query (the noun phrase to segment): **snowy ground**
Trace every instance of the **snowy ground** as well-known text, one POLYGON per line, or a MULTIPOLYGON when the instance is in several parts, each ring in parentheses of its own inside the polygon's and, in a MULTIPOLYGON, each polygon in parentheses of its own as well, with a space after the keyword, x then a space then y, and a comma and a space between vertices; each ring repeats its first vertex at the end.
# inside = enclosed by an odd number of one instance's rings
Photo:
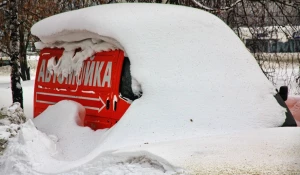
MULTIPOLYGON (((26 116, 31 117, 33 116, 33 92, 34 76, 33 78, 32 76, 33 80, 27 81, 22 82, 23 91, 24 105, 24 111, 26 116)), ((0 75, 0 95, 1 93, 0 100, 0 108, 3 107, 7 107, 11 105, 12 103, 12 96, 10 86, 10 78, 11 77, 7 76, 0 75)))
MULTIPOLYGON (((299 144, 294 140, 300 136, 300 131, 291 128, 279 129, 258 130, 254 132, 245 132, 240 134, 230 135, 218 135, 210 137, 189 139, 155 144, 150 143, 99 153, 97 149, 98 142, 106 132, 105 130, 94 132, 87 128, 82 128, 73 123, 72 117, 77 116, 79 107, 69 102, 63 102, 59 105, 53 106, 42 117, 52 123, 35 121, 35 125, 28 121, 23 127, 21 135, 16 138, 11 139, 7 151, 0 160, 0 174, 38 174, 42 173, 81 174, 171 174, 284 174, 296 174, 300 173, 300 159, 299 144), (46 131, 52 134, 47 136, 36 129, 35 127, 42 131, 46 131), (71 109, 66 112, 62 113, 65 108, 71 109), (65 126, 61 125, 65 122, 65 126)), ((10 81, 9 76, 0 76, 0 107, 8 106, 11 104, 10 81)), ((32 119, 32 109, 33 105, 32 101, 34 80, 22 82, 24 93, 25 115, 32 119)))

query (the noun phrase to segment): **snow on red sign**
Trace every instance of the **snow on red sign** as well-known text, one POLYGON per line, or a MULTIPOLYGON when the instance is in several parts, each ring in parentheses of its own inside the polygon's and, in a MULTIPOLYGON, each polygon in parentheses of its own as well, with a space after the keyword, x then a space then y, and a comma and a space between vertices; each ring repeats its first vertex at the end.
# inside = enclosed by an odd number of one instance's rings
POLYGON ((83 70, 80 75, 81 76, 77 77, 72 73, 67 76, 68 77, 58 76, 58 77, 48 71, 46 63, 47 63, 47 59, 42 59, 40 68, 38 73, 38 77, 37 78, 38 82, 49 83, 52 79, 52 83, 56 83, 70 85, 81 85, 86 86, 101 87, 105 87, 110 88, 111 86, 111 79, 112 61, 87 61, 83 68, 83 70), (102 68, 105 67, 105 71, 104 75, 101 74, 102 68))
POLYGON ((118 101, 119 95, 119 89, 120 79, 124 57, 124 53, 118 49, 117 51, 101 52, 96 54, 92 57, 86 59, 79 74, 75 77, 75 73, 68 74, 68 76, 64 77, 60 74, 55 74, 47 69, 48 61, 53 58, 57 61, 59 60, 63 53, 63 49, 43 49, 40 54, 35 83, 34 112, 34 117, 36 117, 50 105, 52 105, 62 100, 73 100, 83 105, 86 110, 86 116, 82 121, 83 125, 92 127, 94 129, 105 128, 110 127, 117 122, 129 106, 121 107, 122 111, 116 111, 116 109, 113 105, 118 101))

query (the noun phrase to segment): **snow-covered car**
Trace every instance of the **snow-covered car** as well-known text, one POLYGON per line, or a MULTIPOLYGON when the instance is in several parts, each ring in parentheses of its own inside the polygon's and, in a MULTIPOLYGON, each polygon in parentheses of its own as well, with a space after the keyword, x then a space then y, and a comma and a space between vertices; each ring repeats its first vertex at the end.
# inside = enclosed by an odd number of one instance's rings
MULTIPOLYGON (((153 4, 111 4, 82 9, 53 16, 36 23, 30 31, 41 40, 35 45, 42 50, 36 77, 35 92, 35 102, 49 106, 46 110, 36 116, 34 120, 23 128, 18 147, 12 149, 29 156, 26 166, 19 166, 22 171, 55 174, 59 173, 76 174, 178 174, 282 174, 289 172, 300 173, 299 130, 295 127, 280 127, 284 126, 295 126, 295 121, 291 115, 286 116, 287 110, 281 97, 287 94, 283 91, 277 93, 276 89, 263 73, 254 58, 241 41, 229 27, 218 18, 207 12, 197 9, 180 6, 153 4), (87 127, 80 127, 76 123, 85 109, 98 108, 92 112, 108 110, 107 105, 113 114, 115 102, 121 101, 120 89, 103 94, 97 90, 97 84, 103 88, 121 81, 121 69, 125 65, 108 63, 112 58, 123 59, 128 56, 130 76, 124 76, 126 80, 131 80, 131 86, 126 85, 134 95, 141 97, 134 100, 115 125, 109 129, 99 129, 94 131, 87 127), (112 53, 119 56, 100 59, 101 55, 112 53), (83 100, 91 100, 94 106, 87 106, 83 100), (120 74, 117 79, 113 77, 114 70, 120 74), (58 56, 52 56, 55 51, 59 52, 58 56), (56 103, 57 97, 62 101, 56 103), (53 86, 45 84, 51 82, 53 86), (98 102, 102 105, 97 107, 98 102)), ((13 164, 11 159, 6 162, 5 168, 13 164)), ((14 168, 6 168, 7 172, 15 172, 14 168)))
MULTIPOLYGON (((39 63, 37 69, 37 77, 35 81, 34 112, 34 117, 36 117, 44 111, 49 105, 53 105, 62 100, 72 100, 82 104, 85 108, 85 115, 80 118, 79 125, 84 126, 88 126, 94 129, 98 129, 109 128, 118 122, 133 101, 141 96, 142 92, 140 84, 133 79, 130 73, 130 62, 122 50, 116 49, 104 41, 96 46, 90 43, 88 44, 97 47, 98 51, 90 51, 92 54, 88 56, 85 53, 80 59, 86 60, 82 64, 82 69, 76 73, 71 71, 63 76, 63 69, 57 77, 52 71, 58 72, 58 67, 64 65, 63 59, 78 59, 76 54, 81 54, 81 52, 76 51, 70 55, 68 51, 64 51, 64 48, 60 49, 54 48, 45 48, 40 53, 39 63), (74 58, 71 57, 75 54, 74 58), (109 51, 111 49, 114 51, 109 51)), ((287 100, 287 87, 281 87, 279 92, 274 96, 280 105, 286 108, 286 119, 282 126, 296 126, 295 120, 284 102, 287 100)), ((74 45, 70 44, 66 47, 71 47, 75 49, 81 46, 77 43, 74 45)), ((80 44, 87 45, 86 40, 85 43, 80 44)))
MULTIPOLYGON (((201 17, 189 17, 200 22, 191 24, 192 28, 169 21, 168 25, 178 25, 179 29, 174 30, 154 17, 143 23, 150 28, 136 27, 143 31, 149 31, 150 34, 143 36, 144 32, 137 31, 134 33, 126 31, 126 25, 114 19, 107 19, 103 21, 106 25, 97 24, 102 31, 111 30, 103 34, 98 32, 95 27, 91 28, 89 22, 95 19, 90 16, 88 21, 81 26, 77 26, 78 22, 71 25, 64 25, 54 19, 58 16, 54 16, 35 25, 32 32, 41 38, 41 42, 36 46, 41 49, 39 63, 37 70, 37 78, 35 83, 34 116, 36 117, 48 107, 62 100, 73 100, 85 106, 86 114, 80 123, 84 126, 89 126, 94 129, 109 128, 119 121, 128 108, 132 101, 138 98, 144 90, 148 93, 148 87, 152 87, 149 92, 160 89, 166 92, 172 92, 172 101, 183 101, 176 94, 195 94, 194 98, 198 98, 197 103, 184 106, 180 104, 171 105, 180 111, 188 111, 192 108, 199 108, 194 114, 200 114, 207 108, 206 104, 214 105, 223 100, 230 106, 224 107, 220 106, 223 115, 232 111, 231 115, 242 116, 242 112, 232 107, 242 103, 246 106, 253 102, 252 108, 259 104, 259 109, 252 109, 264 116, 263 110, 268 111, 269 105, 267 100, 260 104, 258 93, 268 95, 269 92, 263 90, 262 86, 268 87, 268 81, 259 70, 254 58, 245 49, 240 41, 229 41, 237 38, 227 26, 215 26, 214 21, 206 22, 210 27, 199 26, 199 30, 209 29, 211 34, 207 37, 193 28, 202 22, 201 17), (226 37, 216 38, 219 34, 215 34, 213 30, 227 31, 226 37), (155 27, 150 25, 155 22, 165 29, 164 33, 155 27), (217 84, 206 78, 215 75, 212 79, 219 80, 217 84), (131 39, 126 38, 129 34, 134 35, 131 39), (151 84, 141 82, 151 80, 151 84), (231 97, 237 100, 233 104, 231 97), (255 79, 260 76, 261 82, 255 79), (259 89, 255 90, 254 87, 259 85, 259 89), (130 60, 134 65, 130 68, 130 60), (199 35, 197 40, 193 35, 199 35), (131 76, 130 70, 132 68, 133 76, 131 76), (260 84, 263 80, 267 84, 260 84), (248 101, 249 95, 253 99, 248 101), (234 94, 229 95, 228 90, 234 94), (115 33, 120 39, 116 39, 115 33), (164 39, 158 39, 158 35, 164 39), (206 55, 205 59, 200 55, 206 55), (51 34, 46 32, 51 30, 51 34), (121 40, 126 40, 124 44, 121 40), (200 95, 205 92, 205 96, 200 95), (185 90, 188 86, 189 91, 185 90), (205 98, 206 102, 202 102, 205 98)), ((279 104, 287 109, 285 122, 276 124, 278 126, 296 126, 296 123, 281 97, 286 96, 287 92, 276 94, 274 90, 274 95, 279 104)), ((73 14, 80 16, 80 13, 87 13, 83 11, 78 11, 73 14)), ((248 111, 248 115, 258 115, 253 112, 248 111)), ((153 110, 160 109, 154 106, 153 110)), ((211 115, 216 117, 216 112, 211 115)), ((192 99, 186 99, 186 103, 192 99)), ((163 111, 169 111, 166 107, 163 111)), ((174 102, 163 102, 165 104, 174 102)))

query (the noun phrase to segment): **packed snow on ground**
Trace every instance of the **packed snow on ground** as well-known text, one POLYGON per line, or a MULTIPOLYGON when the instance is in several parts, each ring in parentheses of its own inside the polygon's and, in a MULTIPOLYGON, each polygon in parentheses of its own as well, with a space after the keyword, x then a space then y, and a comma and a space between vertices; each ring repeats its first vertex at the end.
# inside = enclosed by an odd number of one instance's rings
MULTIPOLYGON (((30 69, 30 73, 31 75, 35 75, 35 72, 38 60, 34 59, 28 59, 27 57, 27 62, 28 66, 30 69)), ((3 76, 10 75, 11 69, 11 67, 9 66, 1 66, 0 69, 0 76, 3 76)))
POLYGON ((200 173, 231 174, 256 174, 260 173, 279 174, 283 172, 292 172, 299 173, 299 131, 294 128, 273 128, 281 125, 285 121, 284 109, 279 106, 274 97, 275 89, 262 73, 255 60, 239 39, 221 20, 206 12, 196 9, 178 6, 151 4, 116 4, 104 5, 70 12, 48 18, 34 25, 31 32, 40 38, 42 43, 48 45, 60 43, 73 43, 91 38, 107 42, 125 50, 131 62, 131 74, 143 90, 143 96, 132 104, 120 121, 112 129, 95 131, 77 126, 76 121, 81 114, 83 108, 80 104, 69 101, 63 101, 49 108, 35 119, 24 124, 18 137, 10 141, 1 163, 0 174, 37 174, 41 173, 90 174, 192 174, 200 173))
MULTIPOLYGON (((146 143, 139 145, 103 152, 93 160, 76 168, 61 174, 192 174, 196 172, 202 174, 258 174, 262 173, 277 174, 295 174, 299 173, 299 144, 294 139, 299 139, 300 131, 292 128, 272 128, 270 129, 262 129, 233 134, 218 135, 210 137, 204 137, 157 143, 146 143)), ((3 168, 0 173, 5 174, 41 174, 36 169, 43 164, 47 164, 43 172, 50 173, 57 173, 51 165, 59 162, 61 166, 73 164, 78 165, 76 161, 71 161, 99 146, 97 143, 105 133, 101 130, 94 132, 90 129, 77 126, 75 123, 83 108, 78 103, 70 101, 62 101, 43 112, 44 122, 40 115, 41 119, 33 124, 31 120, 24 124, 17 138, 12 138, 6 153, 0 160, 0 164, 3 168), (48 129, 49 133, 53 133, 47 135, 36 129, 36 127, 41 130, 48 129), (54 125, 47 126, 45 121, 50 122, 54 125), (71 110, 62 112, 66 108, 71 110), (58 120, 59 117, 65 118, 58 120)))
POLYGON ((4 107, 0 108, 0 155, 4 154, 3 153, 3 152, 8 144, 8 140, 13 137, 17 135, 18 131, 19 129, 20 131, 20 127, 19 125, 27 121, 27 119, 23 112, 22 108, 20 107, 20 103, 17 102, 15 103, 9 107, 4 107))
MULTIPOLYGON (((34 86, 33 85, 35 76, 33 75, 30 77, 34 80, 25 81, 21 81, 21 85, 23 90, 23 98, 25 103, 24 104, 24 112, 27 117, 32 118, 33 116, 33 90, 34 86)), ((12 103, 12 95, 11 90, 10 77, 8 76, 0 76, 0 108, 5 107, 9 107, 12 103)), ((1 70, 1 66, 0 68, 1 70)))

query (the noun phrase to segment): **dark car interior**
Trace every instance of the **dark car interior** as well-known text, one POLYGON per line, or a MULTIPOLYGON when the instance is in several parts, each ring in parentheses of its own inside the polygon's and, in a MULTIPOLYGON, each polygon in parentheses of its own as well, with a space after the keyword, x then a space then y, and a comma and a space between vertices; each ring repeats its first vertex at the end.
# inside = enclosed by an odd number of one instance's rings
POLYGON ((120 87, 119 92, 120 90, 121 95, 124 99, 128 99, 132 101, 133 101, 141 97, 141 95, 139 96, 134 94, 132 90, 132 80, 130 68, 130 61, 128 57, 124 57, 124 59, 121 78, 120 85, 120 87))

